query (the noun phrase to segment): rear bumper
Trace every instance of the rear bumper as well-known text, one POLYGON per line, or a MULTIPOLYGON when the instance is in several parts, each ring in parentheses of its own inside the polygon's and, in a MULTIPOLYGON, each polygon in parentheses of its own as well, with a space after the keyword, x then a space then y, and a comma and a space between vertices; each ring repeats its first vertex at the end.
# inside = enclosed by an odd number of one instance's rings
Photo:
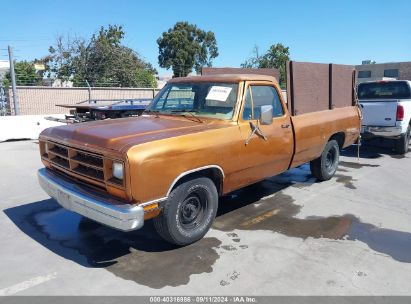
POLYGON ((142 227, 144 223, 144 211, 143 207, 123 203, 107 196, 73 183, 67 179, 55 173, 48 169, 44 168, 38 171, 38 177, 39 183, 45 192, 53 198, 63 207, 100 223, 122 231, 130 231, 138 229, 142 227))
POLYGON ((401 126, 389 127, 368 126, 363 126, 361 130, 361 133, 363 137, 381 137, 392 138, 396 138, 400 137, 403 132, 402 128, 401 126))

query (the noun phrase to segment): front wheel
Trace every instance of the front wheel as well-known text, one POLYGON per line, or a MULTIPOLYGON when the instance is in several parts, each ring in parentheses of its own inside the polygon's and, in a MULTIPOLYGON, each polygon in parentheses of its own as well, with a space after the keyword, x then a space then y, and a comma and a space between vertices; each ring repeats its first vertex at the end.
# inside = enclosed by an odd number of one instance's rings
POLYGON ((160 215, 153 219, 155 228, 159 235, 165 240, 170 243, 178 245, 186 245, 196 242, 204 236, 210 228, 216 215, 218 206, 218 194, 215 184, 209 178, 199 177, 182 183, 175 188, 170 194, 166 202, 160 215))
POLYGON ((313 175, 320 181, 325 181, 331 179, 335 173, 337 169, 339 161, 339 157, 340 153, 339 146, 336 140, 330 140, 326 145, 320 157, 310 162, 310 168, 313 175))

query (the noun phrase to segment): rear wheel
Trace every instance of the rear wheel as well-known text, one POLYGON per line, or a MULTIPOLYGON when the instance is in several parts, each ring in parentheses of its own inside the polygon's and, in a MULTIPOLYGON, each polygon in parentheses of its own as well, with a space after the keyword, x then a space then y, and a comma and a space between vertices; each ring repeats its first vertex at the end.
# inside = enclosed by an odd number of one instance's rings
POLYGON ((339 161, 339 157, 340 153, 339 146, 336 140, 330 140, 326 145, 320 157, 310 162, 310 168, 313 175, 320 181, 325 181, 330 179, 335 173, 337 169, 339 161))
POLYGON ((166 202, 160 215, 153 219, 154 225, 156 230, 161 237, 168 242, 179 245, 186 245, 195 242, 203 237, 210 228, 217 212, 218 204, 218 195, 215 184, 209 178, 199 177, 180 184, 171 192, 166 202))
POLYGON ((409 125, 407 131, 405 134, 401 135, 400 139, 396 140, 395 145, 395 151, 400 154, 404 154, 408 152, 409 148, 410 138, 411 129, 409 125))

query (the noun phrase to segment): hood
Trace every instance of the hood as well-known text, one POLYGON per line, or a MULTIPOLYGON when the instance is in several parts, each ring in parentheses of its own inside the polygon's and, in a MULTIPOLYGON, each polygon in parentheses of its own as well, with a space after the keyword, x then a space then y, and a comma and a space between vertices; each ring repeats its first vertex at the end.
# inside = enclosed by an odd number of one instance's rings
POLYGON ((125 118, 75 124, 50 128, 43 131, 40 136, 68 144, 72 143, 78 146, 83 146, 87 148, 105 149, 123 152, 133 145, 194 133, 209 129, 221 128, 225 126, 227 122, 214 120, 205 120, 201 123, 183 117, 175 116, 145 116, 125 118))

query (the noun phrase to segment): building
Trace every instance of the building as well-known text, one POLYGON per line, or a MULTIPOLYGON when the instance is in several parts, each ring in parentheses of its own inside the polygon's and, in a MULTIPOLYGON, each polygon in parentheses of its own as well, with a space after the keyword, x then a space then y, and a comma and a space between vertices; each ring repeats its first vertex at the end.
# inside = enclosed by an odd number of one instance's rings
POLYGON ((381 63, 374 63, 369 60, 363 62, 363 64, 356 66, 357 83, 368 81, 396 79, 403 80, 411 80, 411 62, 403 62, 381 63))
POLYGON ((157 82, 157 89, 162 89, 169 80, 172 79, 172 75, 171 74, 169 75, 158 75, 156 76, 157 82))

